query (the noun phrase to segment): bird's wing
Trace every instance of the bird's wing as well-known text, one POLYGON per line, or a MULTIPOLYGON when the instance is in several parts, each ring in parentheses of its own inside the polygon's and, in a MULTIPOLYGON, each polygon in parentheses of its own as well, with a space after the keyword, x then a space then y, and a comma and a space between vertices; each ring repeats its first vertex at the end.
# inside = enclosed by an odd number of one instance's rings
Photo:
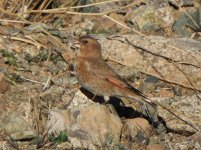
POLYGON ((108 82, 119 88, 126 90, 128 90, 134 92, 134 93, 139 95, 145 98, 147 98, 146 95, 145 95, 141 92, 132 86, 123 79, 114 71, 113 70, 113 69, 104 62, 100 63, 100 62, 98 63, 100 67, 96 68, 98 67, 90 67, 90 71, 96 76, 102 79, 103 79, 108 82))

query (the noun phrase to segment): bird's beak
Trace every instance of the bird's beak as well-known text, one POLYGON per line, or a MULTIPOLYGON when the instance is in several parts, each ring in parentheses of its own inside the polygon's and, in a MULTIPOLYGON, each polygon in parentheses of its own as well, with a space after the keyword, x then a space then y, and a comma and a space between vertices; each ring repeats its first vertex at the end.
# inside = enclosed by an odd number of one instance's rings
POLYGON ((80 55, 80 42, 76 41, 77 42, 74 42, 72 46, 70 47, 75 50, 76 55, 80 55))
POLYGON ((80 42, 74 42, 72 46, 70 46, 74 49, 80 49, 80 42))
POLYGON ((72 50, 76 50, 80 48, 80 44, 77 37, 70 37, 69 40, 69 45, 72 50))

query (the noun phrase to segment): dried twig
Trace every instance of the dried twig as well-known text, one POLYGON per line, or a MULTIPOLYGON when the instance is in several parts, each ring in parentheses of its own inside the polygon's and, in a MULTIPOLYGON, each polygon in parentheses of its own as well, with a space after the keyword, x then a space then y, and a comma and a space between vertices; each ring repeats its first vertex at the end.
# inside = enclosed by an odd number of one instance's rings
POLYGON ((51 75, 50 75, 47 80, 43 88, 43 91, 45 91, 45 90, 49 84, 49 83, 51 79, 51 75))
POLYGON ((107 0, 109 1, 104 1, 90 4, 78 6, 69 7, 72 9, 75 9, 88 7, 100 5, 105 4, 116 2, 126 1, 130 1, 128 0, 107 0))
POLYGON ((44 83, 30 79, 20 76, 21 79, 31 82, 44 85, 46 84, 44 83))
POLYGON ((40 47, 46 48, 47 47, 43 45, 34 40, 34 41, 29 40, 22 38, 18 37, 14 37, 2 36, 7 39, 15 40, 23 42, 34 45, 39 49, 40 49, 40 47))
POLYGON ((123 26, 123 27, 133 31, 138 34, 142 36, 147 36, 143 34, 134 29, 131 28, 127 26, 122 23, 121 23, 118 21, 112 18, 107 15, 105 15, 103 16, 118 24, 119 25, 123 26))
POLYGON ((137 0, 139 1, 132 2, 132 3, 125 6, 124 6, 110 10, 109 11, 94 13, 85 13, 81 12, 69 11, 69 8, 67 7, 54 9, 38 10, 31 10, 24 12, 18 14, 21 15, 29 13, 63 13, 76 15, 80 15, 95 16, 100 16, 114 12, 119 10, 128 8, 139 3, 141 1, 137 0))

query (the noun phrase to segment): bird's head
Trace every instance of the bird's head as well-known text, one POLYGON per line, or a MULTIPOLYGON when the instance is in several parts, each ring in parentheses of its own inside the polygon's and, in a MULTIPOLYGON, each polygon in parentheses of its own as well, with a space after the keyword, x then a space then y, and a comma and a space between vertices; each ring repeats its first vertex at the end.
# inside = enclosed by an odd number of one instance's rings
POLYGON ((79 38, 80 48, 80 55, 84 57, 100 57, 101 55, 101 46, 99 42, 94 38, 89 36, 83 36, 79 38))

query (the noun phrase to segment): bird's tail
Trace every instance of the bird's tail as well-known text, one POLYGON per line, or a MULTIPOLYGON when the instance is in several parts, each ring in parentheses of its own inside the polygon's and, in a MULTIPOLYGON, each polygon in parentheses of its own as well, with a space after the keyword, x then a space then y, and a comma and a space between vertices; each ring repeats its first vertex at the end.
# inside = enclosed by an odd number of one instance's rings
POLYGON ((154 122, 158 122, 159 121, 158 118, 158 113, 157 104, 150 99, 146 96, 143 94, 144 95, 139 95, 133 94, 135 95, 131 95, 127 98, 129 98, 133 100, 141 102, 143 104, 141 108, 141 113, 148 117, 149 118, 154 122))
POLYGON ((157 106, 157 104, 155 103, 144 94, 142 93, 134 94, 136 93, 131 93, 130 95, 129 93, 129 98, 134 100, 139 101, 146 104, 151 105, 151 106, 156 108, 157 106))

